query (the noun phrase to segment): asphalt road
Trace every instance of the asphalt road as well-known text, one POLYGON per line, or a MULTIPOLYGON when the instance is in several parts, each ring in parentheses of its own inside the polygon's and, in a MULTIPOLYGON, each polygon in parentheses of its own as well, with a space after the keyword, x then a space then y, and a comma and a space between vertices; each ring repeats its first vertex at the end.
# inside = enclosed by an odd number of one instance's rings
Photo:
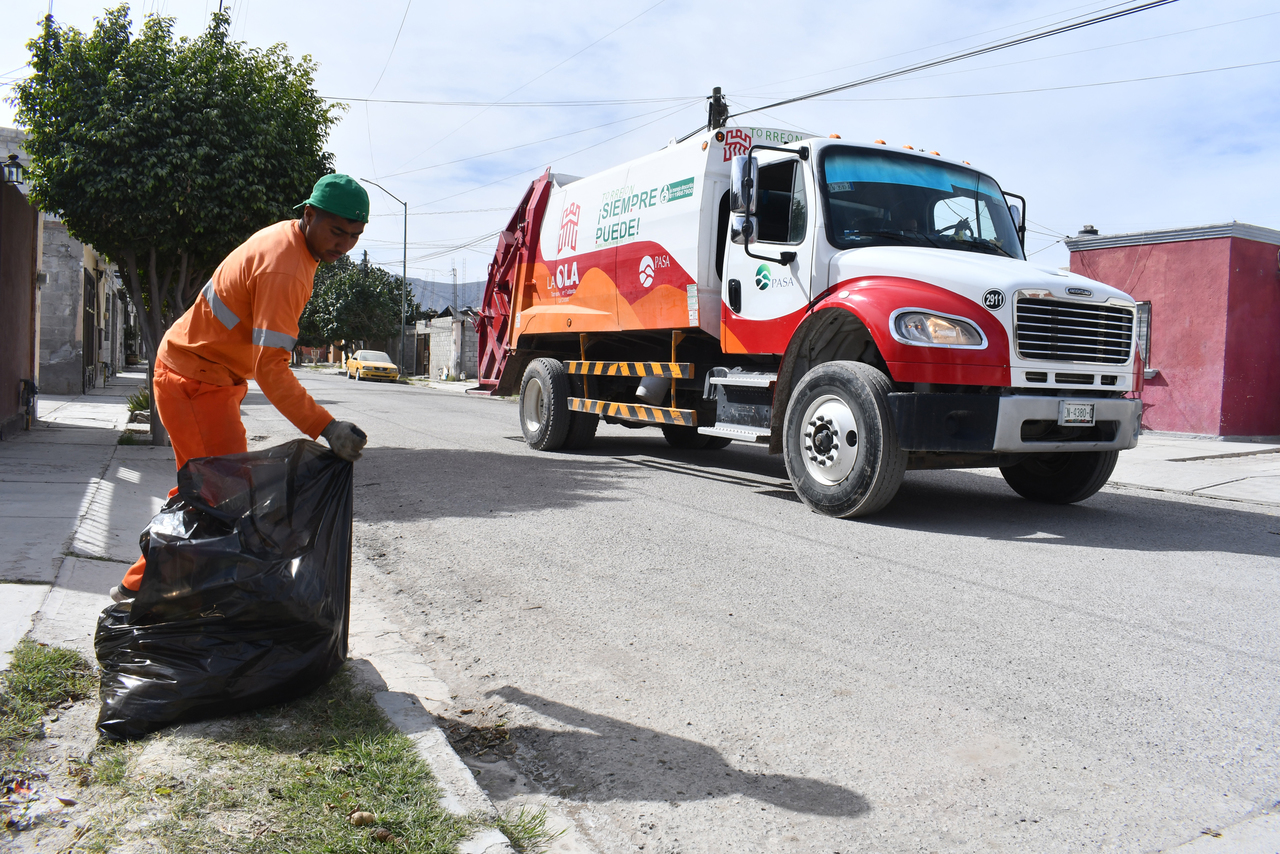
MULTIPOLYGON (((371 445, 356 469, 357 567, 456 696, 451 717, 491 725, 501 713, 519 751, 509 762, 491 753, 469 759, 497 801, 516 803, 541 792, 599 852, 958 852, 1161 851, 1274 806, 1280 799, 1280 525, 1273 509, 1110 487, 1079 506, 1051 507, 1024 502, 989 472, 912 472, 890 507, 868 520, 834 520, 810 513, 791 493, 780 457, 738 443, 723 451, 674 452, 656 431, 604 427, 590 452, 544 455, 523 445, 513 402, 305 373, 303 382, 331 412, 366 429, 371 445)), ((256 392, 244 405, 250 433, 261 445, 297 436, 256 392)))

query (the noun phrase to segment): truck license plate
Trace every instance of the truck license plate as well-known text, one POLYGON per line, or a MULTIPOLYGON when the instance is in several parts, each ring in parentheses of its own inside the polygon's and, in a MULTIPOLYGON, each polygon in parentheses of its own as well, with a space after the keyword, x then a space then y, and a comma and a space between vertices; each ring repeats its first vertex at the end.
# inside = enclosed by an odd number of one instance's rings
POLYGON ((1087 403, 1066 401, 1060 401, 1058 424, 1062 426, 1095 426, 1095 405, 1092 401, 1087 403))

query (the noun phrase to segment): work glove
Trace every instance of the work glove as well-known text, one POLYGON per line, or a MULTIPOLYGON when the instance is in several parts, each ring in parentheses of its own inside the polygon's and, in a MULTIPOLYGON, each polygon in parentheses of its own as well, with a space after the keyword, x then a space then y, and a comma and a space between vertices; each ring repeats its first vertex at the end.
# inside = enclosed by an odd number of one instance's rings
POLYGON ((321 435, 328 443, 331 450, 338 456, 347 461, 353 462, 361 458, 361 449, 367 444, 367 435, 353 423, 334 419, 324 428, 321 435))

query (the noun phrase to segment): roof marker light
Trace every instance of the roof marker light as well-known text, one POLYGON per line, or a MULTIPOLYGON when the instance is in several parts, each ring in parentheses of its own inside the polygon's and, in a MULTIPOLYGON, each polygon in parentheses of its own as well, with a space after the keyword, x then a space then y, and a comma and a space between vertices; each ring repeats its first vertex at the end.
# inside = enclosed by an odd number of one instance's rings
POLYGON ((936 156, 941 156, 939 151, 934 150, 936 151, 931 151, 930 153, 936 156))
POLYGON ((916 150, 910 145, 903 145, 902 148, 908 150, 916 150))
POLYGON ((873 140, 874 145, 875 144, 885 145, 887 144, 885 140, 881 139, 877 139, 873 140))
POLYGON ((831 133, 828 138, 833 139, 842 139, 841 135, 837 133, 831 133))

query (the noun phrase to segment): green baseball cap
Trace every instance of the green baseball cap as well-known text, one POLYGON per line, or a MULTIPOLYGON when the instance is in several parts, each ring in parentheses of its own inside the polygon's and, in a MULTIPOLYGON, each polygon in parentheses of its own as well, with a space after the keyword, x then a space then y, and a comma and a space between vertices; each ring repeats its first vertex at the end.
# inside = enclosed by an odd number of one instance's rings
POLYGON ((295 206, 295 210, 308 205, 349 220, 367 223, 369 214, 369 197, 366 191, 355 179, 343 174, 330 174, 322 177, 317 181, 309 198, 299 205, 295 206))

